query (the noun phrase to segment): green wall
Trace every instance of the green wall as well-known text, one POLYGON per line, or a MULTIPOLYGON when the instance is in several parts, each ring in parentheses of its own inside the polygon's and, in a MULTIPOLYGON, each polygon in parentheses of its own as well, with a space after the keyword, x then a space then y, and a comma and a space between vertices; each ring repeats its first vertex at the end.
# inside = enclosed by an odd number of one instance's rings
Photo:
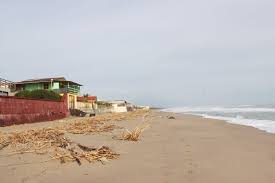
MULTIPOLYGON (((25 90, 31 91, 34 90, 44 89, 44 83, 36 83, 32 84, 26 84, 25 86, 25 90)), ((59 89, 60 85, 59 86, 59 82, 54 82, 52 87, 51 88, 51 83, 48 83, 49 87, 49 89, 59 89)))
POLYGON ((44 89, 43 86, 44 85, 40 83, 37 83, 33 84, 26 84, 24 90, 26 90, 30 91, 35 90, 44 89))

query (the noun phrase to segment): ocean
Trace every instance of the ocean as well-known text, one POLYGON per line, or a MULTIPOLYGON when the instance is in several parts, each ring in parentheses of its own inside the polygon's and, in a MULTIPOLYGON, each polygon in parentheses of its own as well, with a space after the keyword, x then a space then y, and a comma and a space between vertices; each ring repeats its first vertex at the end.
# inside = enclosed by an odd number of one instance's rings
POLYGON ((250 126, 254 127, 258 129, 263 130, 270 133, 275 133, 275 107, 273 106, 258 106, 242 105, 244 106, 226 107, 222 107, 218 106, 214 107, 182 107, 163 109, 162 111, 168 112, 181 113, 191 114, 201 116, 205 118, 224 120, 227 122, 235 124, 250 126))

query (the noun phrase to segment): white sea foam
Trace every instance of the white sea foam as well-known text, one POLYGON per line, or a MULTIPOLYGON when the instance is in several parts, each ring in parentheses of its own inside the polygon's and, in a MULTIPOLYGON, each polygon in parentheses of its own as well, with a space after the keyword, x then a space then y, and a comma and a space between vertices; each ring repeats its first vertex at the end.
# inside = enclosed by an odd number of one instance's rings
POLYGON ((275 121, 269 120, 249 119, 245 118, 240 114, 237 113, 266 113, 266 112, 275 114, 275 109, 273 108, 257 108, 239 107, 235 108, 213 107, 200 107, 192 108, 188 107, 185 107, 181 108, 173 108, 161 110, 165 112, 185 113, 202 116, 202 117, 207 118, 221 120, 234 124, 236 124, 255 127, 256 128, 271 133, 275 133, 275 121), (236 117, 227 117, 221 115, 226 113, 236 113, 236 117), (206 113, 212 113, 214 112, 219 114, 217 115, 212 115, 206 113))
POLYGON ((261 112, 274 112, 275 114, 275 108, 262 108, 244 107, 235 107, 231 108, 219 107, 183 107, 181 108, 173 108, 165 109, 162 111, 171 112, 185 112, 183 113, 190 112, 216 112, 231 113, 246 112, 244 113, 261 112))
POLYGON ((205 115, 200 115, 205 118, 214 119, 223 120, 230 123, 235 124, 243 125, 247 126, 251 126, 261 130, 263 130, 270 133, 275 133, 275 121, 268 120, 264 120, 248 119, 241 118, 237 117, 236 118, 230 117, 214 116, 203 114, 205 115))

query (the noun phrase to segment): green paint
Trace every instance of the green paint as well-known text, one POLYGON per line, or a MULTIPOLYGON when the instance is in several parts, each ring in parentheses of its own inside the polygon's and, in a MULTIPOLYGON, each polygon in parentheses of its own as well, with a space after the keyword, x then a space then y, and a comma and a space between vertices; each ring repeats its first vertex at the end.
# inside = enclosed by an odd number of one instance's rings
POLYGON ((50 88, 53 89, 59 89, 60 87, 60 86, 59 82, 54 82, 52 87, 50 88))
POLYGON ((35 83, 33 84, 26 84, 24 90, 26 90, 30 91, 44 89, 43 86, 43 84, 41 83, 35 83))
POLYGON ((66 86, 68 85, 63 85, 59 82, 55 82, 51 83, 41 83, 25 84, 24 86, 24 90, 32 91, 35 90, 44 90, 42 89, 54 90, 55 92, 62 93, 66 92, 75 94, 80 93, 80 86, 76 85, 72 85, 66 86))

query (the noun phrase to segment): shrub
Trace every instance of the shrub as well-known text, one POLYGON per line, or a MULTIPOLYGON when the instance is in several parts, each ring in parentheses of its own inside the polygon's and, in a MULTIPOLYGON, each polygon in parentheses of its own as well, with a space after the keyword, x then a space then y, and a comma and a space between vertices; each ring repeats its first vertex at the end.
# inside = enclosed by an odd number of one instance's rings
POLYGON ((57 100, 61 100, 62 97, 57 93, 53 91, 47 90, 34 90, 32 91, 21 91, 15 94, 17 95, 14 96, 19 97, 27 98, 38 99, 42 99, 57 100))
POLYGON ((25 90, 23 91, 21 91, 15 94, 16 98, 17 97, 30 98, 30 93, 32 92, 25 90))

